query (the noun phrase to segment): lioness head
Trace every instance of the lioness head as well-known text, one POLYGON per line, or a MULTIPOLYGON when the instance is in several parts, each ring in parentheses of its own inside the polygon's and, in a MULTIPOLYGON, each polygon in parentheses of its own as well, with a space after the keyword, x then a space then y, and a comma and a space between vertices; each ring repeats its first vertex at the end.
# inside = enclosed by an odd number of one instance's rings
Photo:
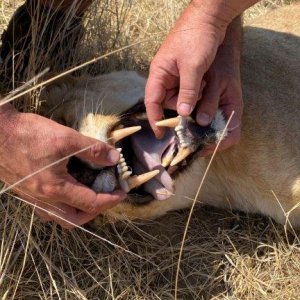
POLYGON ((201 127, 195 123, 192 117, 186 118, 178 117, 174 111, 165 111, 166 119, 159 124, 167 128, 164 137, 158 140, 151 129, 147 119, 143 102, 145 83, 145 79, 133 71, 122 71, 91 78, 83 79, 69 78, 45 89, 42 94, 42 98, 46 98, 49 110, 56 121, 74 128, 85 135, 113 145, 120 151, 120 160, 118 166, 98 168, 75 158, 69 162, 69 172, 79 181, 89 186, 97 192, 111 192, 120 188, 127 192, 128 197, 125 201, 113 209, 106 212, 107 215, 117 219, 124 218, 138 218, 147 219, 157 217, 165 213, 169 210, 187 206, 186 201, 175 200, 176 191, 183 181, 188 184, 186 180, 189 175, 186 171, 193 166, 197 154, 205 145, 218 142, 225 126, 225 122, 222 113, 218 111, 212 123, 206 127, 201 127), (59 98, 60 103, 56 103, 59 98))

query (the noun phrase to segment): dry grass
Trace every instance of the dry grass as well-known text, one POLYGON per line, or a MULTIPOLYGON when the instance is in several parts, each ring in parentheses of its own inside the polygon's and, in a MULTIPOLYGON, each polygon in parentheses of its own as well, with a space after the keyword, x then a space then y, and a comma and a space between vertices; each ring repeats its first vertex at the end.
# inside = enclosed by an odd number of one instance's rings
MULTIPOLYGON (((151 222, 137 223, 125 222, 117 225, 107 224, 97 230, 96 234, 121 247, 114 247, 85 231, 78 229, 69 232, 61 230, 58 226, 49 224, 45 225, 33 218, 32 210, 13 197, 6 195, 1 200, 0 219, 1 242, 0 247, 0 298, 6 299, 174 299, 175 276, 181 241, 188 215, 188 211, 175 212, 159 220, 151 222), (141 257, 134 255, 124 250, 129 250, 141 257)), ((299 235, 286 231, 284 227, 275 224, 269 219, 254 215, 248 215, 202 207, 198 207, 194 213, 189 228, 182 259, 178 295, 180 299, 299 299, 300 289, 299 281, 300 257, 299 235)), ((91 9, 86 19, 87 31, 81 46, 74 54, 74 63, 83 62, 98 54, 102 54, 139 41, 145 41, 140 44, 105 59, 81 71, 95 74, 121 68, 126 68, 146 71, 151 57, 184 5, 185 1, 163 0, 158 4, 154 1, 130 1, 118 1, 103 1, 91 9)), ((290 1, 263 1, 247 12, 246 20, 263 13, 271 6, 278 6, 290 1)), ((13 1, 5 1, 0 4, 0 27, 6 24, 13 9, 13 1)))

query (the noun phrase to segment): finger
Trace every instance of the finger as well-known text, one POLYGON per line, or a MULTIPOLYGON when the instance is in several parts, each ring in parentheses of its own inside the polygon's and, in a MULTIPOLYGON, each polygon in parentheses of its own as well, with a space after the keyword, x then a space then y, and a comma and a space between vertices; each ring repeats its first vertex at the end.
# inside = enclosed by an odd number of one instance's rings
POLYGON ((163 108, 165 109, 176 110, 177 106, 178 96, 178 88, 167 91, 167 93, 165 99, 163 103, 163 108))
MULTIPOLYGON (((163 108, 165 109, 176 110, 177 106, 178 96, 178 88, 174 89, 168 90, 166 95, 165 100, 163 103, 163 108)), ((203 80, 201 83, 201 84, 199 92, 197 99, 199 99, 196 101, 199 101, 201 99, 203 90, 206 85, 206 82, 203 80)))
POLYGON ((194 108, 198 99, 203 73, 200 68, 185 66, 180 69, 180 86, 177 105, 177 109, 178 113, 182 116, 186 116, 190 115, 194 108))
POLYGON ((49 214, 44 211, 41 210, 37 208, 35 211, 35 213, 39 218, 41 221, 42 222, 44 223, 52 221, 53 219, 49 214))
POLYGON ((62 227, 66 229, 70 229, 73 228, 77 221, 77 214, 78 214, 76 209, 70 206, 63 203, 55 203, 55 205, 48 206, 47 204, 41 203, 40 202, 36 205, 40 208, 36 208, 35 212, 41 220, 43 222, 48 222, 53 221, 58 224, 62 227))
POLYGON ((56 205, 57 205, 56 209, 52 208, 48 210, 49 217, 50 216, 54 222, 58 224, 65 229, 70 229, 74 228, 77 220, 77 210, 73 207, 70 206, 63 203, 57 203, 56 205))
POLYGON ((243 104, 242 97, 238 97, 239 100, 229 104, 221 106, 221 110, 222 109, 226 119, 226 123, 230 117, 233 112, 235 112, 234 113, 229 124, 228 125, 228 133, 227 137, 223 140, 220 146, 220 150, 224 150, 238 143, 241 135, 241 122, 242 118, 243 104))
POLYGON ((119 203, 119 199, 124 199, 124 192, 120 191, 117 191, 112 194, 97 194, 98 200, 101 201, 101 211, 96 213, 87 213, 83 211, 79 210, 70 211, 65 209, 65 214, 59 216, 63 218, 53 217, 53 220, 64 228, 67 229, 71 229, 77 226, 81 226, 91 221, 96 218, 99 214, 113 207, 119 203))
POLYGON ((126 194, 122 191, 118 191, 111 193, 105 193, 97 194, 92 190, 86 186, 79 183, 74 179, 70 176, 67 180, 61 192, 64 197, 65 198, 61 201, 67 204, 91 215, 97 215, 103 211, 114 206, 126 198, 126 194))
MULTIPOLYGON (((91 221, 96 218, 99 214, 89 214, 82 211, 79 211, 77 217, 77 225, 79 225, 79 226, 87 223, 91 221)), ((99 199, 101 197, 102 204, 103 204, 101 213, 112 208, 113 207, 117 204, 119 203, 119 201, 115 202, 112 202, 110 198, 111 197, 107 197, 103 195, 105 194, 98 194, 99 199)), ((120 191, 116 191, 114 194, 122 199, 123 199, 124 196, 123 195, 124 193, 120 191)))
POLYGON ((162 103, 165 98, 166 94, 166 90, 163 85, 161 81, 155 78, 150 71, 148 80, 146 85, 145 92, 145 102, 146 110, 149 122, 152 129, 154 133, 157 138, 161 138, 164 133, 164 129, 155 125, 156 122, 163 119, 163 114, 162 103))
POLYGON ((85 161, 95 164, 99 166, 111 166, 117 164, 120 158, 120 153, 116 149, 111 146, 107 144, 88 137, 82 135, 76 132, 73 137, 71 142, 72 146, 74 152, 86 149, 86 150, 75 155, 85 161))
MULTIPOLYGON (((241 135, 241 113, 238 112, 233 114, 231 121, 228 125, 228 134, 220 144, 218 148, 218 151, 223 151, 238 143, 241 135)), ((213 153, 217 145, 218 144, 215 144, 207 146, 204 150, 200 151, 200 156, 207 156, 213 153)), ((231 112, 232 114, 232 109, 231 112)))
POLYGON ((215 80, 210 80, 210 83, 206 85, 206 87, 203 92, 203 94, 198 106, 196 118, 197 123, 202 126, 206 126, 210 124, 212 120, 215 115, 219 105, 220 97, 219 83, 215 80))
MULTIPOLYGON (((237 129, 232 132, 230 132, 226 138, 221 142, 218 148, 218 151, 223 151, 238 143, 239 140, 241 135, 241 130, 239 129, 237 129)), ((208 146, 199 153, 200 156, 203 157, 211 155, 214 151, 217 145, 218 144, 214 144, 208 146)))

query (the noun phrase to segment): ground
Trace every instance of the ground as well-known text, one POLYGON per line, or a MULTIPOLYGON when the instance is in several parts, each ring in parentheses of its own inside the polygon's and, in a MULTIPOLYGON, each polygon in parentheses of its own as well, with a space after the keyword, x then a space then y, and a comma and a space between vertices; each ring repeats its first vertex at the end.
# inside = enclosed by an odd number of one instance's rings
MULTIPOLYGON (((300 244, 298 232, 289 231, 283 226, 276 224, 270 219, 255 215, 247 215, 232 211, 225 211, 199 205, 193 215, 184 247, 177 290, 175 290, 176 274, 179 251, 189 211, 175 212, 159 220, 148 222, 124 222, 120 224, 105 224, 96 231, 87 226, 83 228, 70 231, 61 230, 57 225, 40 223, 33 215, 32 210, 11 195, 1 195, 0 224, 1 241, 0 246, 0 299, 140 299, 174 299, 176 292, 179 299, 299 299, 300 287, 300 244)), ((76 61, 85 61, 98 54, 102 54, 142 40, 142 43, 104 59, 91 67, 84 69, 84 72, 95 73, 116 69, 127 68, 147 71, 149 61, 186 1, 164 0, 159 5, 154 1, 127 1, 103 1, 87 15, 85 25, 88 30, 80 48, 74 55, 76 61)), ((263 1, 246 13, 246 22, 269 9, 293 1, 263 1)), ((5 27, 14 8, 20 1, 1 1, 0 6, 0 31, 5 27)))

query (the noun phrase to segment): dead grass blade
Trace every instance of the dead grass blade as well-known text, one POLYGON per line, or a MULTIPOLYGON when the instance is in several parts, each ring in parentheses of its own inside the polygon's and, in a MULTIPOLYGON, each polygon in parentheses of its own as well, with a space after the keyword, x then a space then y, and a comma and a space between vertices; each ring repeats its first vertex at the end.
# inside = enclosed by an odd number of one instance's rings
POLYGON ((181 262, 182 258, 183 250, 189 226, 194 209, 201 190, 207 175, 213 160, 223 139, 226 132, 233 116, 235 112, 233 110, 221 135, 220 140, 219 140, 213 153, 206 169, 204 173, 196 194, 191 207, 190 210, 186 224, 182 240, 178 259, 177 266, 175 281, 175 290, 174 299, 177 300, 178 294, 178 285, 180 269, 181 262))
MULTIPOLYGON (((158 266, 147 259, 129 250, 114 243, 113 243, 107 239, 102 237, 91 231, 68 220, 67 220, 60 216, 52 212, 51 213, 51 214, 60 219, 77 228, 85 232, 108 244, 125 252, 142 260, 144 260, 156 267, 158 270, 159 268, 158 266)), ((50 212, 45 209, 35 204, 33 204, 28 201, 17 196, 13 196, 17 199, 27 204, 44 212, 48 213, 50 212)))
POLYGON ((12 101, 11 98, 20 92, 24 90, 29 86, 33 84, 46 74, 48 71, 49 73, 50 68, 47 68, 41 72, 31 79, 24 84, 17 88, 13 90, 5 97, 0 100, 0 106, 1 106, 12 101))
POLYGON ((21 279, 25 266, 27 259, 28 249, 31 237, 31 233, 33 221, 34 215, 34 210, 33 210, 31 215, 29 231, 28 230, 28 235, 25 248, 24 251, 24 256, 23 261, 19 275, 15 286, 13 294, 12 299, 14 299, 17 291, 20 284, 21 279))
POLYGON ((59 74, 49 79, 38 84, 31 88, 24 91, 13 96, 8 95, 4 103, 3 99, 0 101, 0 105, 10 102, 23 96, 31 92, 48 84, 56 80, 74 72, 94 63, 95 63, 100 60, 108 57, 112 55, 133 47, 137 45, 141 44, 150 40, 151 39, 144 39, 146 40, 139 41, 123 47, 119 49, 110 52, 104 55, 99 56, 79 65, 59 74))

